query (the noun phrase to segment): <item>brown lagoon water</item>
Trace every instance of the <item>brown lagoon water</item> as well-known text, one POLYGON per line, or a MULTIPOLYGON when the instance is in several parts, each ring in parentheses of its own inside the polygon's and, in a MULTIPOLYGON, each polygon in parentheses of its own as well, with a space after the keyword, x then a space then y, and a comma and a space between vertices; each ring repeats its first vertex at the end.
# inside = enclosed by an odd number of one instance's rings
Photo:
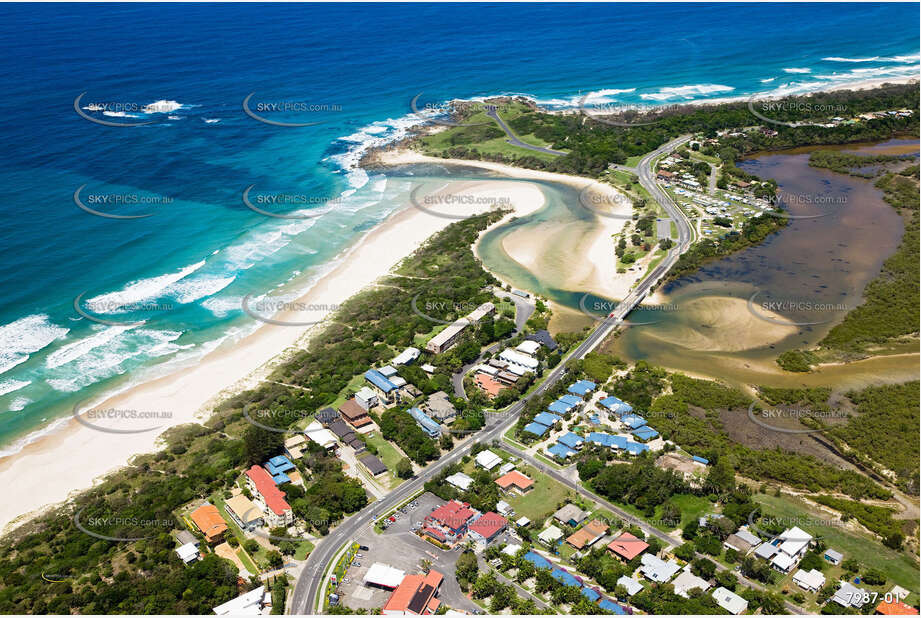
MULTIPOLYGON (((879 273, 882 263, 898 246, 903 228, 901 216, 884 201, 872 182, 808 166, 809 149, 755 156, 741 163, 740 167, 761 177, 776 179, 790 214, 821 217, 793 219, 790 224, 763 244, 709 264, 696 273, 663 287, 660 295, 671 311, 639 311, 630 316, 633 321, 654 321, 647 325, 628 328, 606 348, 626 359, 645 361, 698 375, 717 377, 739 384, 752 383, 780 386, 831 385, 841 388, 856 388, 870 383, 916 379, 919 369, 917 352, 828 367, 807 375, 783 373, 773 360, 784 350, 814 345, 860 301, 865 285, 879 273), (768 307, 775 313, 773 319, 764 310, 768 307)), ((857 152, 908 152, 904 139, 881 144, 848 146, 847 150, 857 152)), ((913 141, 914 152, 918 151, 918 141, 913 141)))

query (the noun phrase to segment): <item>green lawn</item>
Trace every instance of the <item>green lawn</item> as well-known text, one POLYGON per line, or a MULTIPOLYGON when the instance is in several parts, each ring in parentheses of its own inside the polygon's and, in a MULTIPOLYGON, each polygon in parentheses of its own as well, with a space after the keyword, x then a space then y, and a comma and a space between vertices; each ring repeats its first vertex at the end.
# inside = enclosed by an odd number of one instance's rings
POLYGON ((536 482, 533 487, 527 494, 519 495, 510 494, 504 498, 512 507, 518 516, 524 516, 530 519, 535 529, 539 529, 543 521, 557 510, 557 504, 565 498, 569 492, 565 486, 529 467, 520 466, 518 470, 536 482))
MULTIPOLYGON (((826 545, 843 553, 845 558, 853 558, 867 567, 877 568, 884 572, 889 580, 884 586, 875 587, 861 584, 865 589, 885 592, 892 588, 893 582, 911 591, 908 603, 917 604, 919 597, 918 565, 904 552, 900 552, 886 547, 870 536, 850 531, 838 526, 816 525, 809 521, 821 522, 828 519, 828 514, 817 511, 801 500, 790 496, 776 497, 757 493, 753 498, 756 502, 764 505, 766 513, 771 516, 789 518, 794 521, 800 521, 799 526, 811 534, 822 537, 826 545)), ((826 578, 834 571, 826 570, 826 578)), ((839 574, 841 569, 834 569, 839 574)))
POLYGON ((681 522, 682 527, 691 520, 695 520, 704 515, 714 511, 714 506, 709 500, 704 497, 696 496, 688 494, 679 494, 671 497, 671 502, 677 506, 680 510, 682 515, 681 522))
POLYGON ((256 567, 245 550, 239 548, 236 552, 237 557, 240 559, 244 566, 250 573, 254 575, 258 574, 260 570, 256 567))
MULTIPOLYGON (((216 492, 211 495, 209 499, 218 509, 222 517, 241 545, 247 540, 246 536, 227 513, 224 500, 220 492, 216 492)), ((261 544, 258 551, 251 555, 258 565, 254 567, 253 574, 258 574, 261 570, 269 567, 267 556, 268 551, 261 544)))
POLYGON ((314 548, 314 544, 309 541, 304 541, 299 543, 293 557, 295 560, 302 561, 306 559, 308 555, 312 552, 314 548))
POLYGON ((629 167, 634 167, 638 166, 640 162, 644 155, 638 155, 636 156, 631 156, 626 159, 625 165, 629 167))

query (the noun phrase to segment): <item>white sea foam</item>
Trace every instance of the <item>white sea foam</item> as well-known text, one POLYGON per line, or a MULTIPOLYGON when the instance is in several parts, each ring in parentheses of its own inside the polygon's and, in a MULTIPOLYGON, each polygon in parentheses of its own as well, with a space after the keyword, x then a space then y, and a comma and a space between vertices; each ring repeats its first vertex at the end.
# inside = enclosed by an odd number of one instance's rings
POLYGON ((242 297, 238 296, 217 296, 204 300, 200 305, 208 310, 214 315, 219 318, 223 318, 235 311, 241 311, 241 307, 242 297))
POLYGON ((206 262, 203 260, 182 268, 175 272, 136 281, 130 283, 121 290, 100 295, 85 301, 87 306, 91 308, 94 313, 117 313, 126 311, 122 307, 152 300, 160 297, 166 288, 201 268, 206 262))
POLYGON ((19 411, 23 409, 30 403, 32 403, 31 399, 23 397, 16 397, 11 403, 9 407, 9 411, 19 411))
POLYGON ((185 279, 177 282, 168 288, 168 293, 176 298, 179 303, 186 304, 215 294, 229 285, 236 279, 235 275, 228 276, 205 276, 185 279))
POLYGON ((55 368, 71 362, 82 357, 91 351, 107 344, 122 333, 132 329, 135 325, 127 325, 123 326, 105 326, 94 329, 96 333, 92 335, 63 346, 53 352, 46 358, 45 365, 49 368, 55 368))
POLYGON ((2 396, 21 389, 32 383, 27 381, 12 379, 8 379, 0 381, 0 396, 2 396))
POLYGON ((140 116, 133 114, 129 114, 123 111, 110 111, 103 111, 103 116, 126 118, 137 118, 140 116))
POLYGON ((142 108, 142 112, 146 114, 169 113, 181 109, 183 105, 173 100, 159 100, 147 105, 142 108))
POLYGON ((759 81, 762 83, 768 83, 772 82, 777 78, 775 77, 770 77, 772 78, 768 78, 762 79, 759 81))
POLYGON ((642 99, 649 100, 663 101, 671 99, 681 98, 689 100, 699 96, 723 92, 729 92, 735 90, 735 87, 717 84, 698 84, 673 87, 665 87, 660 89, 654 93, 647 93, 639 95, 642 99))
POLYGON ((794 74, 806 74, 811 73, 811 68, 793 68, 783 68, 783 72, 794 74))
POLYGON ((203 119, 206 124, 213 124, 220 123, 222 119, 210 118, 205 118, 203 119))
POLYGON ((32 353, 37 352, 68 333, 69 329, 53 324, 47 314, 37 314, 24 317, 6 325, 0 326, 0 375, 26 361, 32 353))
POLYGON ((855 58, 837 57, 834 56, 822 58, 823 61, 835 62, 856 63, 871 62, 879 60, 881 58, 877 56, 866 58, 855 58))

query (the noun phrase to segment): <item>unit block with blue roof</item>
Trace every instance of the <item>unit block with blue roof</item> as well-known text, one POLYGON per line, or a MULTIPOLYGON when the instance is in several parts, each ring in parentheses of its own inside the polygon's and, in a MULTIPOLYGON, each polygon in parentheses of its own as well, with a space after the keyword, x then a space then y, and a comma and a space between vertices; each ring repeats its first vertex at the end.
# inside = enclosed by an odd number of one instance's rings
POLYGON ((582 397, 596 389, 596 383, 586 380, 579 380, 573 384, 567 389, 569 393, 573 393, 582 397))
POLYGON ((572 432, 568 432, 568 433, 558 438, 558 442, 571 449, 578 450, 582 448, 584 442, 583 438, 572 432))
POLYGON ((562 420, 562 417, 548 412, 541 412, 534 417, 533 421, 542 425, 549 427, 562 420))
POLYGON ((600 593, 593 589, 588 587, 583 587, 580 593, 590 601, 594 602, 598 601, 601 597, 600 593))
POLYGON ((629 414, 622 417, 620 421, 632 429, 636 429, 646 424, 646 420, 639 416, 633 414, 629 414))
POLYGON ((558 414, 566 414, 574 407, 565 403, 560 400, 557 400, 548 405, 548 410, 553 413, 558 414))
POLYGON ((541 436, 549 430, 548 426, 535 422, 531 422, 524 427, 523 430, 538 436, 541 436))
POLYGON ((633 442, 627 442, 625 443, 624 449, 631 454, 636 455, 640 454, 644 452, 649 451, 649 447, 644 444, 633 442))
POLYGON ((621 449, 625 448, 627 441, 626 437, 613 435, 601 432, 592 432, 587 435, 587 441, 603 446, 621 449))
POLYGON ((296 467, 289 459, 282 455, 279 455, 272 458, 265 463, 264 466, 272 477, 278 474, 282 474, 295 469, 296 467))
POLYGON ((631 432, 636 438, 644 442, 651 440, 659 436, 659 433, 655 430, 648 426, 643 426, 631 432))
POLYGON ((621 606, 613 602, 608 599, 604 599, 599 603, 599 607, 604 610, 612 613, 618 615, 626 615, 627 613, 621 606))
POLYGON ((364 378, 376 388, 386 394, 396 390, 399 388, 379 371, 375 369, 370 369, 364 373, 364 378))
POLYGON ((560 397, 559 400, 571 406, 575 406, 583 403, 582 398, 571 394, 567 394, 560 397))
POLYGON ((526 560, 532 563, 536 569, 552 569, 552 564, 546 559, 542 556, 533 551, 529 551, 522 557, 526 560))
POLYGON ((441 437, 441 428, 439 424, 428 416, 421 409, 414 407, 409 410, 409 414, 413 417, 419 427, 428 435, 433 438, 441 437))
POLYGON ((601 405, 618 414, 623 414, 631 412, 633 409, 631 405, 614 396, 610 396, 598 401, 601 405))
POLYGON ((567 459, 577 452, 558 442, 547 448, 547 451, 551 454, 561 459, 567 459))
POLYGON ((559 568, 552 570, 551 575, 553 578, 567 586, 581 587, 581 582, 570 573, 562 569, 559 568))
POLYGON ((692 456, 693 461, 707 465, 709 464, 709 460, 705 458, 697 456, 692 456))

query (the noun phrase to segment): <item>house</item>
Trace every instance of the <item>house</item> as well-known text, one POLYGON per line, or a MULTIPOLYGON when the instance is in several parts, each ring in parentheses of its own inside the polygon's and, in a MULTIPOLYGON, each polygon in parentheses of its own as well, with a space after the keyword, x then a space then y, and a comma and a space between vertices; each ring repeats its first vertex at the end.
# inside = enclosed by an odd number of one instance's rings
POLYGON ((395 589, 380 612, 385 615, 431 615, 436 613, 440 605, 440 601, 436 597, 444 578, 442 574, 434 570, 430 570, 426 575, 406 575, 395 589))
POLYGON ((539 342, 531 340, 526 340, 524 341, 516 347, 516 350, 532 357, 536 355, 542 345, 539 342))
POLYGON ((583 438, 572 432, 568 432, 568 433, 558 438, 558 442, 571 449, 576 450, 581 450, 584 442, 583 438))
POLYGON ((214 615, 258 615, 268 613, 264 602, 265 596, 265 586, 260 586, 225 603, 213 608, 214 615))
MULTIPOLYGON (((722 545, 727 549, 732 549, 743 555, 748 553, 755 544, 751 543, 748 539, 744 538, 737 533, 728 536, 722 545)), ((745 533, 750 537, 754 536, 749 533, 745 533)))
POLYGON ((637 429, 642 426, 646 424, 646 420, 639 416, 634 414, 630 414, 622 417, 620 420, 622 423, 632 429, 637 429))
POLYGON ((748 601, 731 591, 723 587, 718 587, 712 594, 712 596, 719 606, 733 615, 739 615, 745 612, 748 607, 748 601))
POLYGON ((609 528, 606 524, 599 520, 595 519, 587 523, 580 529, 566 539, 566 542, 578 550, 590 547, 605 535, 609 528))
POLYGON ((419 366, 430 378, 436 371, 436 367, 430 364, 426 363, 419 366))
POLYGON ((493 540, 503 531, 507 528, 508 520, 496 513, 492 512, 487 512, 469 523, 468 526, 468 535, 475 541, 484 545, 488 545, 493 540))
POLYGON ((326 407, 316 412, 315 417, 315 422, 318 422, 321 426, 325 427, 331 422, 338 419, 339 417, 338 413, 332 407, 326 407))
POLYGON ((592 432, 587 435, 587 441, 599 445, 614 449, 626 449, 627 439, 623 437, 600 432, 592 432))
POLYGON ((502 549, 502 553, 512 557, 516 557, 518 553, 522 548, 522 545, 516 544, 508 544, 502 549))
POLYGON ((530 525, 531 521, 530 519, 524 516, 523 516, 516 520, 515 525, 518 527, 526 528, 530 525))
POLYGON ((667 583, 681 568, 679 564, 673 560, 664 561, 656 556, 649 554, 642 554, 641 561, 640 572, 648 579, 656 583, 667 583))
POLYGON ((799 568, 793 575, 793 582, 801 588, 811 592, 817 592, 821 587, 825 585, 826 578, 822 572, 816 569, 808 571, 799 568))
POLYGON ((428 416, 418 407, 413 407, 409 409, 409 413, 413 418, 418 426, 431 438, 437 438, 441 436, 441 429, 440 424, 435 421, 428 416))
POLYGON ((454 542, 466 534, 468 522, 477 514, 471 509, 469 503, 464 503, 456 500, 452 500, 431 512, 424 520, 425 524, 439 530, 446 535, 449 541, 454 542))
POLYGON ((265 524, 271 527, 284 526, 291 524, 294 519, 293 512, 286 500, 285 493, 278 489, 272 478, 265 469, 259 466, 254 465, 245 472, 247 486, 254 497, 254 501, 261 509, 265 515, 265 524))
POLYGON ((767 560, 771 560, 779 551, 776 546, 769 543, 763 543, 755 549, 754 556, 767 560))
POLYGON ((463 473, 458 472, 447 477, 445 480, 451 485, 462 491, 467 491, 471 487, 475 480, 463 473))
POLYGON ((593 382, 586 380, 579 380, 567 388, 568 392, 583 398, 587 394, 591 393, 598 386, 593 382))
POLYGON ((297 434, 288 438, 284 442, 284 449, 286 454, 292 459, 299 459, 301 458, 306 447, 307 439, 305 435, 301 434, 297 434))
POLYGON ((185 564, 189 564, 195 562, 201 558, 197 544, 189 542, 180 546, 175 550, 178 556, 183 562, 185 564))
POLYGON ((457 341, 461 334, 468 325, 477 323, 481 319, 486 316, 495 311, 495 306, 489 302, 485 302, 465 317, 456 321, 438 333, 426 343, 426 350, 434 354, 439 354, 447 350, 457 341))
POLYGON ((290 479, 286 473, 296 470, 296 466, 284 456, 280 455, 272 458, 264 465, 265 468, 272 477, 277 486, 284 483, 290 482, 290 479))
POLYGON ((608 550, 623 560, 628 562, 643 552, 649 547, 648 543, 644 542, 628 532, 624 532, 607 545, 608 550))
POLYGON ((329 429, 342 443, 350 445, 355 441, 356 435, 350 426, 348 426, 342 419, 338 419, 329 424, 329 429))
POLYGON ((391 403, 395 401, 399 389, 397 385, 385 376, 379 371, 375 369, 370 369, 364 373, 365 380, 370 384, 380 400, 385 403, 391 403))
POLYGON ((359 463, 374 477, 378 477, 388 472, 387 466, 376 456, 370 453, 368 453, 359 458, 359 463))
POLYGON ((539 367, 539 361, 530 356, 509 348, 507 348, 498 355, 499 359, 509 364, 509 370, 515 373, 534 371, 539 367))
POLYGON ((394 589, 398 587, 405 578, 405 572, 385 564, 376 562, 372 564, 363 577, 363 582, 366 586, 370 586, 388 589, 394 589))
POLYGON ((556 525, 551 525, 542 532, 538 534, 538 540, 542 543, 548 546, 552 546, 563 537, 563 532, 556 525))
POLYGON ((225 501, 225 508, 228 514, 231 518, 242 530, 251 531, 263 524, 263 511, 242 493, 225 501))
POLYGON ((675 176, 675 174, 666 170, 657 170, 657 179, 662 180, 667 182, 672 181, 675 176))
POLYGON ((575 395, 569 394, 565 394, 560 397, 558 401, 562 402, 567 405, 571 408, 580 406, 584 403, 581 397, 575 395))
POLYGON ((794 525, 794 527, 786 530, 778 537, 781 541, 778 550, 771 560, 772 566, 776 569, 784 573, 788 573, 798 562, 806 552, 812 540, 812 536, 807 533, 794 525))
POLYGON ((379 400, 374 390, 366 386, 364 386, 358 390, 355 395, 355 400, 365 411, 369 411, 379 404, 379 400))
POLYGON ((513 491, 522 494, 527 493, 534 486, 534 481, 517 470, 513 470, 496 479, 495 482, 503 492, 508 492, 513 491))
POLYGON ((548 409, 551 413, 559 415, 567 414, 574 406, 567 403, 561 400, 557 400, 548 405, 548 409))
POLYGON ((601 598, 601 594, 595 589, 585 586, 580 590, 581 594, 585 597, 591 602, 597 602, 601 598))
POLYGON ((640 592, 643 588, 642 584, 638 581, 625 575, 617 579, 616 585, 623 586, 626 590, 628 596, 632 596, 640 592))
MULTIPOLYGON (((336 435, 329 430, 323 427, 320 422, 315 420, 304 430, 306 437, 328 451, 335 449, 338 443, 336 435)), ((336 422, 342 423, 334 409, 330 409, 336 417, 336 422)))
POLYGON ((587 518, 588 514, 575 505, 570 503, 562 507, 554 513, 553 518, 565 525, 576 527, 587 518))
POLYGON ((548 431, 549 427, 536 422, 531 422, 524 427, 523 431, 533 434, 539 437, 548 431))
POLYGON ((886 601, 885 599, 879 603, 875 609, 875 613, 878 615, 919 615, 919 610, 907 604, 900 600, 890 601, 886 601))
POLYGON ((496 397, 503 388, 506 386, 490 375, 485 373, 477 373, 474 377, 474 382, 477 387, 491 398, 496 397))
POLYGON ((550 427, 554 425, 558 422, 562 420, 562 417, 548 412, 541 412, 534 416, 533 422, 538 423, 547 427, 550 427))
POLYGON ((362 427, 372 424, 373 422, 368 413, 368 409, 364 408, 355 398, 351 398, 342 404, 339 408, 339 412, 343 420, 350 424, 356 430, 362 427))
POLYGON ((551 351, 555 351, 558 347, 557 342, 552 337, 548 331, 542 329, 526 337, 526 340, 534 341, 539 343, 551 351))
POLYGON ((445 422, 453 418, 457 415, 457 411, 453 404, 450 402, 448 394, 443 391, 437 391, 428 397, 426 401, 425 406, 429 416, 441 422, 445 422))
POLYGON ((548 453, 557 458, 564 460, 576 454, 576 451, 558 442, 546 449, 548 453))
POLYGON ((501 475, 504 475, 516 469, 515 463, 511 462, 507 462, 500 466, 498 473, 501 475))
POLYGON ((503 500, 499 500, 496 505, 496 509, 499 514, 505 517, 509 517, 514 515, 514 510, 509 503, 508 503, 503 500))
POLYGON ((216 506, 209 503, 205 503, 190 514, 190 518, 203 534, 207 543, 212 544, 222 540, 228 528, 226 523, 221 516, 216 506))
POLYGON ((632 406, 614 396, 609 396, 600 400, 599 399, 599 404, 611 411, 619 415, 628 413, 633 411, 632 406))
POLYGON ((478 453, 475 458, 476 465, 490 471, 494 468, 502 463, 502 458, 489 450, 485 450, 478 453))
POLYGON ((871 595, 864 590, 853 585, 846 581, 840 581, 838 590, 836 591, 831 600, 845 608, 852 608, 859 609, 871 599, 871 595))
POLYGON ((689 592, 695 588, 705 592, 711 587, 709 582, 695 575, 689 570, 684 570, 681 574, 672 581, 675 593, 685 598, 689 598, 689 592))
POLYGON ((624 446, 624 450, 633 455, 637 455, 649 450, 649 447, 644 444, 627 441, 624 446))
POLYGON ((392 381, 395 376, 397 376, 397 369, 390 365, 386 365, 379 368, 378 371, 386 378, 392 381))
POLYGON ((833 549, 827 549, 824 554, 824 558, 829 562, 834 565, 839 565, 843 559, 843 555, 839 552, 833 549))
POLYGON ((421 353, 419 349, 414 347, 408 347, 396 357, 392 361, 394 365, 407 365, 417 360, 421 353))

